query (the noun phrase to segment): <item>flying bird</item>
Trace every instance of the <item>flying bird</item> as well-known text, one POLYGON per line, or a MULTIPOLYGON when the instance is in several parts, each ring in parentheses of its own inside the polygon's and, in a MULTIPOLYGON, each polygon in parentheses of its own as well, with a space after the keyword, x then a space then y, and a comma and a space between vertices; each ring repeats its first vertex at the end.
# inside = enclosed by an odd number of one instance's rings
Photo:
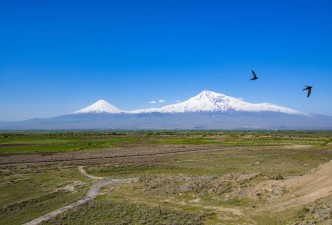
POLYGON ((303 91, 307 90, 308 91, 307 98, 310 96, 311 92, 312 86, 305 86, 305 89, 304 87, 303 91))
POLYGON ((249 80, 254 80, 258 79, 257 75, 256 74, 253 70, 251 70, 253 75, 253 77, 249 80))

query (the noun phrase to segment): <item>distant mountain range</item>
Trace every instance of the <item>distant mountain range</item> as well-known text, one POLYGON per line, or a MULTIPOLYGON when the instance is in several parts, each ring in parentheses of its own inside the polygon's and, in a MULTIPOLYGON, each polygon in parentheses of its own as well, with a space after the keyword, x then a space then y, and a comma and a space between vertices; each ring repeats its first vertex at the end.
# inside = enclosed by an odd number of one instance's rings
POLYGON ((261 103, 257 104, 249 103, 239 99, 210 91, 204 91, 184 102, 169 105, 159 108, 141 109, 129 111, 121 110, 104 100, 100 100, 93 104, 85 108, 70 114, 52 118, 36 119, 14 122, 0 122, 0 130, 61 130, 104 129, 310 129, 332 129, 332 117, 320 115, 308 114, 288 108, 267 103, 261 103))
POLYGON ((104 100, 100 100, 93 104, 74 113, 76 114, 89 113, 111 113, 109 114, 120 113, 137 114, 144 113, 181 113, 204 112, 228 112, 232 111, 241 112, 275 112, 298 115, 307 115, 305 114, 288 108, 270 104, 266 103, 254 104, 245 102, 239 99, 227 96, 223 94, 217 93, 210 91, 202 91, 202 92, 186 101, 176 104, 169 105, 159 108, 142 109, 138 110, 128 111, 121 110, 104 100))

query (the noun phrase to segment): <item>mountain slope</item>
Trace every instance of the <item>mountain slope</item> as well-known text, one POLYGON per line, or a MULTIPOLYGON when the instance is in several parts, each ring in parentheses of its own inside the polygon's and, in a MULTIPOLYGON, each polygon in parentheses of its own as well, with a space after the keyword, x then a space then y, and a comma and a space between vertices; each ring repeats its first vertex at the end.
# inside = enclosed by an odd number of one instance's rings
POLYGON ((246 102, 239 99, 222 94, 210 91, 202 91, 202 92, 186 101, 180 103, 168 105, 160 108, 141 109, 137 110, 129 111, 123 111, 117 108, 104 100, 100 100, 93 104, 74 113, 126 113, 130 114, 151 113, 155 112, 162 113, 178 113, 201 112, 273 112, 289 114, 296 115, 305 115, 305 114, 292 109, 288 108, 267 103, 263 103, 255 104, 246 102))
POLYGON ((98 100, 98 101, 91 105, 78 111, 74 112, 74 114, 89 113, 121 113, 121 110, 104 100, 98 100))
POLYGON ((173 113, 196 112, 227 112, 231 111, 242 112, 274 112, 290 114, 297 115, 303 115, 305 114, 292 109, 271 104, 267 103, 260 103, 258 104, 248 103, 236 98, 230 97, 223 94, 216 93, 211 91, 204 91, 199 94, 193 97, 186 101, 176 104, 169 105, 159 108, 144 109, 131 111, 127 113, 149 113, 153 112, 166 113, 173 113))

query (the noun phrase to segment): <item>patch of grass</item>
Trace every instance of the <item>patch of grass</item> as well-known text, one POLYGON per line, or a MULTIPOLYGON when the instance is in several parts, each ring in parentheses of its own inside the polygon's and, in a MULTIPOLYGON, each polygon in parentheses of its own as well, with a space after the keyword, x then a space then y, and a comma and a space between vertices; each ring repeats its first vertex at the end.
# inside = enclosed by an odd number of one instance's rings
POLYGON ((268 211, 266 212, 262 212, 258 214, 255 214, 252 216, 254 221, 259 225, 267 225, 265 224, 272 225, 288 225, 293 223, 285 222, 283 221, 290 221, 294 217, 294 213, 297 213, 293 210, 286 210, 288 211, 278 212, 274 212, 272 213, 268 211))
POLYGON ((51 211, 64 206, 74 201, 79 199, 86 194, 90 181, 85 176, 81 175, 76 167, 53 166, 31 165, 20 165, 16 166, 1 166, 0 187, 0 224, 21 224, 47 213, 51 211), (73 192, 56 191, 60 187, 74 182, 77 181, 81 181, 87 184, 83 187, 78 188, 73 192))
POLYGON ((179 138, 174 137, 170 137, 168 138, 160 138, 153 140, 153 143, 158 144, 180 145, 196 145, 213 144, 217 144, 222 142, 218 140, 213 138, 201 137, 177 137, 179 138))
POLYGON ((98 199, 100 200, 89 202, 88 204, 80 206, 42 224, 64 224, 62 223, 71 224, 121 224, 198 224, 202 224, 203 215, 194 214, 171 210, 163 208, 161 215, 158 208, 139 204, 132 204, 124 202, 120 202, 98 199))
POLYGON ((94 132, 54 132, 6 133, 0 132, 0 153, 41 152, 60 152, 78 150, 91 150, 116 146, 139 145, 204 145, 227 146, 268 146, 303 145, 310 145, 323 147, 327 147, 332 141, 331 132, 291 132, 287 131, 281 132, 252 132, 214 131, 163 131, 165 132, 153 131, 122 132, 108 131, 94 132))
POLYGON ((310 211, 309 208, 305 207, 303 207, 298 213, 298 217, 301 219, 305 218, 306 214, 310 211))
POLYGON ((9 205, 5 207, 0 209, 0 224, 21 224, 48 213, 54 210, 67 205, 68 204, 83 197, 87 190, 86 188, 74 193, 64 192, 55 192, 51 193, 28 200, 23 201, 15 204, 9 205))
POLYGON ((276 175, 289 176, 293 176, 302 175, 311 169, 316 167, 320 164, 328 161, 332 158, 332 154, 323 154, 319 151, 315 150, 293 150, 282 148, 268 148, 259 146, 252 148, 253 147, 222 148, 209 152, 199 152, 187 154, 166 155, 158 158, 157 161, 148 163, 144 162, 138 162, 135 164, 109 164, 90 166, 86 168, 89 173, 96 176, 113 177, 119 178, 124 177, 134 177, 141 176, 145 173, 147 175, 170 174, 178 174, 206 176, 216 176, 231 173, 240 173, 244 171, 248 173, 261 173, 270 176, 276 175))
POLYGON ((243 207, 244 207, 250 204, 251 202, 251 200, 247 198, 234 198, 236 199, 232 199, 227 201, 226 200, 224 204, 228 206, 243 207))
POLYGON ((91 150, 95 149, 104 148, 123 145, 137 142, 140 139, 133 137, 111 137, 107 138, 103 137, 99 138, 84 137, 78 138, 61 138, 57 137, 52 139, 47 138, 45 139, 41 137, 37 137, 35 138, 25 138, 19 139, 15 138, 11 138, 3 140, 0 139, 0 153, 17 153, 50 152, 62 152, 78 150, 91 150))

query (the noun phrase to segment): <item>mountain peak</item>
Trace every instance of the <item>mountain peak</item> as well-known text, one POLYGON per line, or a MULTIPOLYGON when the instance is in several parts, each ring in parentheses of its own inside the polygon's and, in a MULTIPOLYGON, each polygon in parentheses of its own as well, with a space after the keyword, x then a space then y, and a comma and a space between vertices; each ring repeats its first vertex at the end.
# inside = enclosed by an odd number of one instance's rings
POLYGON ((204 90, 194 97, 194 98, 199 99, 211 99, 219 97, 228 97, 225 95, 220 93, 212 92, 214 91, 204 90))
POLYGON ((99 100, 95 103, 102 104, 110 104, 108 102, 102 99, 99 100))
POLYGON ((133 113, 149 113, 153 112, 168 113, 173 113, 196 112, 227 112, 231 111, 248 112, 275 112, 289 114, 294 114, 303 115, 303 113, 297 111, 292 109, 288 108, 267 103, 261 103, 255 104, 246 102, 240 99, 232 97, 219 93, 207 90, 204 90, 197 95, 191 98, 186 101, 180 103, 169 105, 159 108, 153 108, 149 109, 137 110, 133 111, 133 113))
POLYGON ((218 94, 218 93, 211 91, 207 90, 203 90, 203 91, 198 94, 201 95, 207 95, 214 94, 218 94))
POLYGON ((104 100, 101 99, 99 100, 93 104, 87 107, 75 112, 76 113, 120 113, 121 111, 121 110, 104 100))

